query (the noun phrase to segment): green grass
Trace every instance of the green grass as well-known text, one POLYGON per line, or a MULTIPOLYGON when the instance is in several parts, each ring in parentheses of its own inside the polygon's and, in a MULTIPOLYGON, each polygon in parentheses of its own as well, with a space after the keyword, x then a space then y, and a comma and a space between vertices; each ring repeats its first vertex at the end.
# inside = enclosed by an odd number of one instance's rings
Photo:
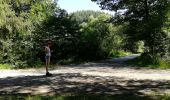
POLYGON ((8 64, 0 64, 0 70, 7 69, 12 69, 12 66, 8 64))
POLYGON ((126 95, 121 94, 119 95, 108 96, 94 95, 73 95, 57 96, 58 95, 52 96, 37 96, 39 95, 35 96, 0 96, 0 100, 170 100, 170 95, 166 94, 161 96, 157 95, 147 96, 141 96, 130 94, 124 94, 126 95))
POLYGON ((166 95, 158 96, 157 99, 162 100, 170 100, 170 94, 164 94, 166 95))
POLYGON ((109 56, 113 58, 126 56, 131 55, 133 53, 122 51, 123 50, 117 51, 112 50, 109 55, 109 56))
POLYGON ((146 61, 144 61, 141 57, 137 57, 137 58, 129 60, 125 62, 126 64, 133 65, 139 67, 144 67, 151 68, 155 68, 166 69, 170 68, 170 63, 168 63, 168 61, 161 60, 156 64, 150 64, 146 61))

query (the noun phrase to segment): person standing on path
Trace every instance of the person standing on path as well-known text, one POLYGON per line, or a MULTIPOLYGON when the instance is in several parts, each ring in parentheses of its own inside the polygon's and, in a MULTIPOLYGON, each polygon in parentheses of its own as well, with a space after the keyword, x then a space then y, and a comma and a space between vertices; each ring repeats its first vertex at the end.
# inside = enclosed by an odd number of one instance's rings
POLYGON ((48 40, 47 45, 45 47, 45 60, 46 72, 46 76, 53 76, 51 75, 53 74, 49 73, 48 68, 50 64, 51 52, 50 48, 51 46, 51 42, 52 41, 48 40))

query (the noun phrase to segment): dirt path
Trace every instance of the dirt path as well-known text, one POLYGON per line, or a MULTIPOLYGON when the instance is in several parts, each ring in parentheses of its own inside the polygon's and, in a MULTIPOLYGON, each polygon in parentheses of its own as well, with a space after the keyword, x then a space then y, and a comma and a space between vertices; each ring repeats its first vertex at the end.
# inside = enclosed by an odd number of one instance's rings
MULTIPOLYGON (((2 95, 7 94, 5 95, 18 94, 30 94, 34 95, 39 94, 57 94, 70 93, 105 94, 109 95, 118 94, 123 94, 128 93, 132 94, 141 95, 156 93, 160 94, 169 93, 170 93, 170 70, 148 69, 129 66, 126 65, 119 62, 123 61, 129 57, 125 57, 127 58, 115 59, 110 60, 99 62, 93 63, 89 63, 77 65, 57 66, 56 69, 52 69, 51 72, 54 75, 51 77, 45 77, 44 74, 45 73, 43 69, 37 70, 8 70, 0 71, 1 75, 0 76, 0 94, 2 95)), ((130 58, 131 58, 135 56, 131 56, 130 58)))

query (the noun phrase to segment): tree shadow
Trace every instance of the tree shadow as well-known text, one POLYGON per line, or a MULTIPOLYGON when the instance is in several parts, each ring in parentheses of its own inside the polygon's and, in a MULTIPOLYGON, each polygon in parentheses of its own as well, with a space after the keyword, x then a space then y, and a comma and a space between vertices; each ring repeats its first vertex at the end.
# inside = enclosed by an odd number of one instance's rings
POLYGON ((164 94, 166 92, 170 90, 170 81, 161 81, 141 80, 128 80, 121 78, 115 77, 111 77, 91 76, 82 75, 79 73, 66 73, 62 74, 55 74, 51 77, 39 76, 32 76, 16 77, 12 77, 4 78, 0 79, 0 94, 1 96, 8 95, 46 95, 51 94, 55 95, 70 94, 78 95, 80 94, 93 95, 97 95, 102 96, 100 95, 113 96, 120 95, 124 96, 129 95, 133 96, 138 97, 146 96, 147 93, 156 93, 160 94, 160 93, 164 94))

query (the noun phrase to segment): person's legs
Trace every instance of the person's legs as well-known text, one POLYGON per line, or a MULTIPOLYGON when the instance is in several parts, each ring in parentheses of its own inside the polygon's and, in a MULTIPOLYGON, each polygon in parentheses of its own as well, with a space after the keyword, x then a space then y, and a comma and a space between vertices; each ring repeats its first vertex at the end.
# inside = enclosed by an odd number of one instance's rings
POLYGON ((47 56, 45 56, 45 61, 46 73, 48 72, 48 61, 49 57, 47 56))
POLYGON ((46 74, 48 71, 48 59, 46 57, 45 61, 46 59, 46 74))
POLYGON ((48 68, 50 64, 50 56, 46 56, 46 76, 52 76, 52 74, 48 72, 48 68))
POLYGON ((50 55, 48 58, 48 68, 50 65, 50 55))

